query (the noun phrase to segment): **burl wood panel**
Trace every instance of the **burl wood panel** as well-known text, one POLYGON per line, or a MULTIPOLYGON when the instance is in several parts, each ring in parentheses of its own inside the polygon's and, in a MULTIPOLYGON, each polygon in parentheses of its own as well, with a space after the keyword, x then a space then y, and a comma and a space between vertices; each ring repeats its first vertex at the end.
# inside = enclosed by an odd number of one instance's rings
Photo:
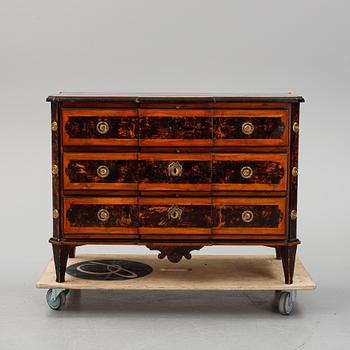
POLYGON ((233 109, 231 110, 214 110, 213 126, 214 142, 214 146, 284 146, 288 145, 288 110, 238 110, 233 109), (244 134, 242 130, 242 126, 245 122, 249 122, 254 126, 254 131, 248 135, 244 134))
POLYGON ((215 207, 214 226, 219 227, 278 227, 279 224, 283 216, 282 212, 280 210, 278 205, 227 205, 222 207, 218 206, 215 207), (252 222, 244 222, 241 215, 246 210, 252 211, 254 214, 254 218, 252 222))
POLYGON ((233 236, 236 235, 254 235, 258 234, 265 235, 287 235, 286 220, 286 198, 240 198, 232 197, 230 198, 213 198, 213 237, 225 234, 233 236), (249 222, 244 222, 241 214, 245 211, 251 211, 253 214, 253 220, 249 222))
POLYGON ((108 190, 137 190, 138 174, 138 168, 137 153, 115 153, 109 154, 105 153, 99 154, 101 153, 64 153, 64 186, 65 190, 74 189, 108 190), (97 171, 99 166, 106 166, 109 172, 108 176, 104 178, 98 176, 97 171))
POLYGON ((64 210, 65 214, 64 221, 64 230, 65 235, 74 234, 91 234, 88 236, 93 237, 93 234, 115 234, 124 235, 137 234, 138 218, 138 213, 137 198, 95 198, 84 197, 80 198, 64 198, 64 210), (98 211, 102 209, 108 210, 109 215, 109 219, 103 222, 98 219, 98 211))
POLYGON ((170 219, 168 216, 168 211, 171 207, 171 205, 141 205, 139 209, 140 209, 140 227, 203 227, 207 228, 211 227, 212 220, 211 215, 211 206, 198 205, 183 205, 179 207, 182 211, 181 219, 170 219))
POLYGON ((211 175, 211 158, 209 154, 167 154, 139 153, 139 190, 176 190, 199 191, 210 191, 211 175), (182 173, 178 176, 173 176, 169 175, 168 168, 173 163, 178 163, 182 168, 182 173))
POLYGON ((212 215, 211 198, 164 198, 139 198, 139 230, 141 238, 145 235, 165 235, 169 237, 170 240, 173 235, 182 235, 182 237, 189 235, 209 235, 211 231, 210 227, 212 226, 212 215), (181 215, 179 219, 170 219, 167 211, 174 206, 178 207, 181 211, 181 215))
POLYGON ((140 142, 140 146, 155 146, 159 145, 170 146, 190 145, 195 146, 207 146, 212 144, 212 119, 210 110, 153 110, 139 109, 140 122, 140 142))
POLYGON ((62 109, 63 131, 63 144, 69 146, 79 145, 80 146, 89 145, 112 146, 122 145, 129 146, 138 144, 138 119, 137 110, 107 109, 62 109), (102 134, 97 131, 97 124, 100 122, 107 122, 109 129, 106 133, 102 134))
POLYGON ((267 154, 237 153, 231 154, 213 154, 212 173, 212 190, 225 191, 233 190, 248 191, 252 190, 269 191, 283 191, 287 189, 287 154, 267 154), (251 168, 252 174, 250 178, 244 178, 241 173, 241 169, 245 167, 251 168))

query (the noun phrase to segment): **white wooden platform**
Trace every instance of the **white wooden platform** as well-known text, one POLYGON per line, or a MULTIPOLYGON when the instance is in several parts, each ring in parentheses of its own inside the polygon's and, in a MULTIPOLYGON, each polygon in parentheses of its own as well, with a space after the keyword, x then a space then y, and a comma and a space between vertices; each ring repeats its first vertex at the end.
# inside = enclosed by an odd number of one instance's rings
POLYGON ((144 277, 118 281, 101 281, 81 279, 66 274, 66 280, 63 284, 55 282, 54 264, 52 259, 36 284, 36 288, 53 288, 103 290, 167 290, 171 291, 188 290, 201 290, 205 291, 214 290, 218 291, 243 290, 311 290, 317 287, 298 258, 296 262, 294 277, 294 283, 290 285, 285 285, 281 260, 277 260, 274 256, 249 255, 233 256, 194 255, 191 260, 184 259, 175 265, 167 260, 159 260, 156 255, 97 255, 85 254, 69 260, 68 265, 82 261, 101 259, 121 259, 142 262, 149 265, 153 268, 153 272, 144 277))

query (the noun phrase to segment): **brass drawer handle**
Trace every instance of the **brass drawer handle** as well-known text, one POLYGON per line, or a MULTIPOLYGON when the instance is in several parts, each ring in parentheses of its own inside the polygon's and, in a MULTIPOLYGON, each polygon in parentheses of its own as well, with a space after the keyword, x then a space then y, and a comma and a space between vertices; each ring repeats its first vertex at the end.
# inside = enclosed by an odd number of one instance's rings
POLYGON ((104 165, 102 165, 97 168, 97 174, 100 178, 104 178, 108 177, 109 173, 110 172, 108 167, 104 165))
POLYGON ((252 211, 248 210, 244 211, 243 212, 241 215, 242 220, 246 223, 250 223, 254 219, 254 215, 252 211))
POLYGON ((108 221, 110 217, 110 215, 108 211, 109 210, 104 209, 100 209, 97 213, 97 217, 99 221, 104 222, 108 221))
POLYGON ((251 135, 254 131, 254 125, 250 122, 244 122, 242 125, 242 132, 246 135, 251 135))
POLYGON ((168 165, 168 175, 172 177, 180 177, 182 174, 183 166, 177 161, 173 162, 168 165))
POLYGON ((104 121, 101 121, 97 123, 96 128, 97 132, 100 134, 106 134, 109 130, 110 128, 108 123, 104 121))
POLYGON ((252 168, 248 166, 244 166, 243 168, 242 166, 240 173, 242 177, 242 178, 247 179, 251 178, 253 174, 253 170, 252 168))
POLYGON ((175 205, 174 205, 168 209, 168 218, 172 220, 180 220, 181 218, 182 213, 182 209, 175 205))

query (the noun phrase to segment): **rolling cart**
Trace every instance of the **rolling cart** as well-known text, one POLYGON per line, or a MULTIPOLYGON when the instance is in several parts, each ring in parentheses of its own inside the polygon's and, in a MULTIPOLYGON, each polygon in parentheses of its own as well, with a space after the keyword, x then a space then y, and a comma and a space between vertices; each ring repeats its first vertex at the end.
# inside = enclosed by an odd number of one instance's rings
POLYGON ((159 260, 156 255, 99 255, 85 254, 69 259, 65 282, 59 284, 55 280, 55 271, 52 259, 36 284, 37 288, 48 289, 46 299, 50 308, 54 310, 60 310, 66 302, 66 297, 70 290, 120 290, 189 291, 274 291, 278 310, 283 315, 288 315, 292 313, 297 291, 315 290, 316 286, 298 257, 296 261, 293 284, 289 285, 285 284, 283 274, 281 261, 272 256, 258 255, 229 256, 199 255, 193 256, 191 260, 184 259, 175 265, 166 260, 159 260))

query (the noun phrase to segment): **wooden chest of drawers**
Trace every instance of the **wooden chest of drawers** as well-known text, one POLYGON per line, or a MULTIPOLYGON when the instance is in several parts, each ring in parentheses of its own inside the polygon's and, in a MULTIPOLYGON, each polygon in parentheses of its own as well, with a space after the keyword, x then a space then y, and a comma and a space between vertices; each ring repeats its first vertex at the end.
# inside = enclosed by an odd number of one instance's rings
POLYGON ((53 236, 50 240, 53 247, 57 281, 63 283, 68 256, 74 256, 76 246, 88 244, 140 244, 160 251, 159 257, 175 262, 191 257, 191 251, 210 245, 261 245, 276 248, 277 258, 281 258, 287 285, 292 283, 296 246, 300 243, 296 235, 298 157, 299 105, 304 100, 301 96, 287 95, 265 96, 140 96, 67 94, 62 93, 47 97, 51 103, 52 123, 53 236))

